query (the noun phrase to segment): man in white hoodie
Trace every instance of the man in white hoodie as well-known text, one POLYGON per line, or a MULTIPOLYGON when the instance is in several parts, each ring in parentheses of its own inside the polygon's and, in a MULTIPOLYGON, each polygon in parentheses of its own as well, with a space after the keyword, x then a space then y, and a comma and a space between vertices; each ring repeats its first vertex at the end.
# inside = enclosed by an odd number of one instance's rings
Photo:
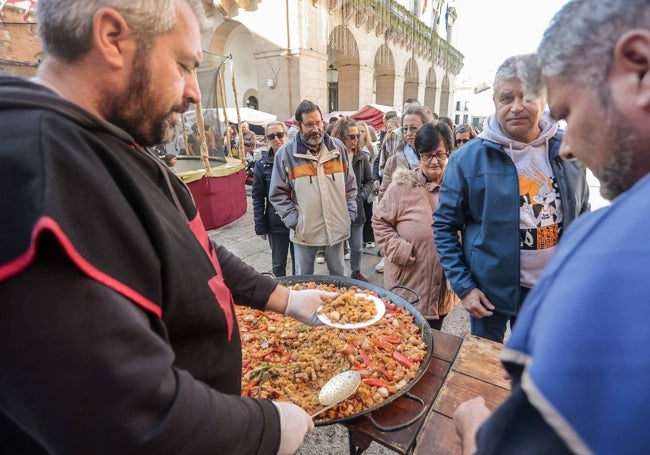
POLYGON ((502 343, 508 321, 512 326, 528 292, 535 284, 543 268, 551 258, 562 232, 579 214, 589 210, 588 191, 584 170, 575 163, 563 160, 559 155, 562 134, 557 125, 544 110, 546 103, 545 97, 527 95, 517 72, 518 66, 530 59, 529 55, 509 57, 497 70, 494 83, 495 114, 489 117, 479 139, 461 147, 450 157, 440 191, 439 204, 434 214, 434 237, 441 263, 454 290, 471 316, 471 333, 502 343))

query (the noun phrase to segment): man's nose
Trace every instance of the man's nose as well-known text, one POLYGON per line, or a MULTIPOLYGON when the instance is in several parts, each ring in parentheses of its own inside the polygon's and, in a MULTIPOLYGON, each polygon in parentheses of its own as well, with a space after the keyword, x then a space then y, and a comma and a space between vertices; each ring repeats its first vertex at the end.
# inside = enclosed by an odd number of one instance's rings
POLYGON ((512 105, 511 110, 516 112, 522 110, 523 108, 523 99, 518 97, 516 98, 515 98, 512 105))
POLYGON ((191 100, 191 102, 196 104, 201 99, 201 95, 200 88, 198 82, 196 71, 191 71, 193 72, 187 74, 185 78, 185 84, 184 89, 183 98, 191 100))
POLYGON ((559 153, 562 158, 567 160, 571 160, 575 158, 574 157, 571 151, 571 147, 565 131, 565 134, 561 143, 559 153))

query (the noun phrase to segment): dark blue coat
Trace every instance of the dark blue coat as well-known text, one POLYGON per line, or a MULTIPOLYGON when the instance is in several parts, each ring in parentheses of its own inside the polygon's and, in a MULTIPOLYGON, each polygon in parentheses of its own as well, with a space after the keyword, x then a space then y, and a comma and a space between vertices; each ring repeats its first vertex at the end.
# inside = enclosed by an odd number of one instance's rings
POLYGON ((258 235, 267 234, 284 234, 289 235, 289 230, 284 224, 271 203, 268 198, 271 185, 271 178, 274 162, 274 151, 271 149, 264 152, 255 164, 252 188, 252 200, 253 204, 255 233, 258 235))

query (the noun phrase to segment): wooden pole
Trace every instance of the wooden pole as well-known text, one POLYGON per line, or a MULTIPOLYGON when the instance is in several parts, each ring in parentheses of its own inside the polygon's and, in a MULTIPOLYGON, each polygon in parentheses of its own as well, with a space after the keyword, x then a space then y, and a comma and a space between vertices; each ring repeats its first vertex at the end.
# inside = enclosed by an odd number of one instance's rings
POLYGON ((200 147, 200 155, 206 170, 206 174, 208 177, 211 176, 211 172, 209 160, 208 155, 208 149, 206 141, 205 131, 204 120, 202 112, 202 104, 200 99, 196 105, 196 118, 199 132, 201 140, 200 147))
MULTIPOLYGON (((228 116, 226 110, 226 97, 224 80, 225 76, 225 65, 222 65, 219 71, 218 78, 219 79, 218 83, 220 95, 222 99, 222 103, 224 116, 224 122, 226 126, 226 132, 225 134, 228 152, 228 155, 234 158, 234 157, 231 145, 231 140, 229 124, 228 116)), ((240 156, 238 154, 237 158, 240 156)))
POLYGON ((242 163, 246 164, 245 150, 243 136, 241 129, 241 116, 239 108, 237 87, 236 87, 235 72, 232 57, 230 60, 230 65, 232 81, 232 86, 233 88, 235 105, 237 116, 238 129, 239 143, 239 156, 242 163), (244 153, 240 153, 243 148, 244 153))

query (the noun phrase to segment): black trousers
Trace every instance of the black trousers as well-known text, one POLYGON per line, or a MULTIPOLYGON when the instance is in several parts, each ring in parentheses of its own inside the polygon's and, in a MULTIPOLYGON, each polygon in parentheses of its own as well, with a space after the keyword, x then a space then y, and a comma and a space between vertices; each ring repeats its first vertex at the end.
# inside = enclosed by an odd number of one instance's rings
POLYGON ((267 236, 271 250, 272 262, 272 271, 275 276, 278 277, 286 276, 287 261, 288 253, 291 252, 292 264, 292 275, 295 275, 294 252, 292 243, 289 238, 289 233, 285 234, 268 234, 267 236))
POLYGON ((364 204, 364 208, 366 219, 363 229, 363 243, 371 242, 375 242, 374 233, 372 227, 372 207, 373 207, 372 203, 366 202, 364 204))

